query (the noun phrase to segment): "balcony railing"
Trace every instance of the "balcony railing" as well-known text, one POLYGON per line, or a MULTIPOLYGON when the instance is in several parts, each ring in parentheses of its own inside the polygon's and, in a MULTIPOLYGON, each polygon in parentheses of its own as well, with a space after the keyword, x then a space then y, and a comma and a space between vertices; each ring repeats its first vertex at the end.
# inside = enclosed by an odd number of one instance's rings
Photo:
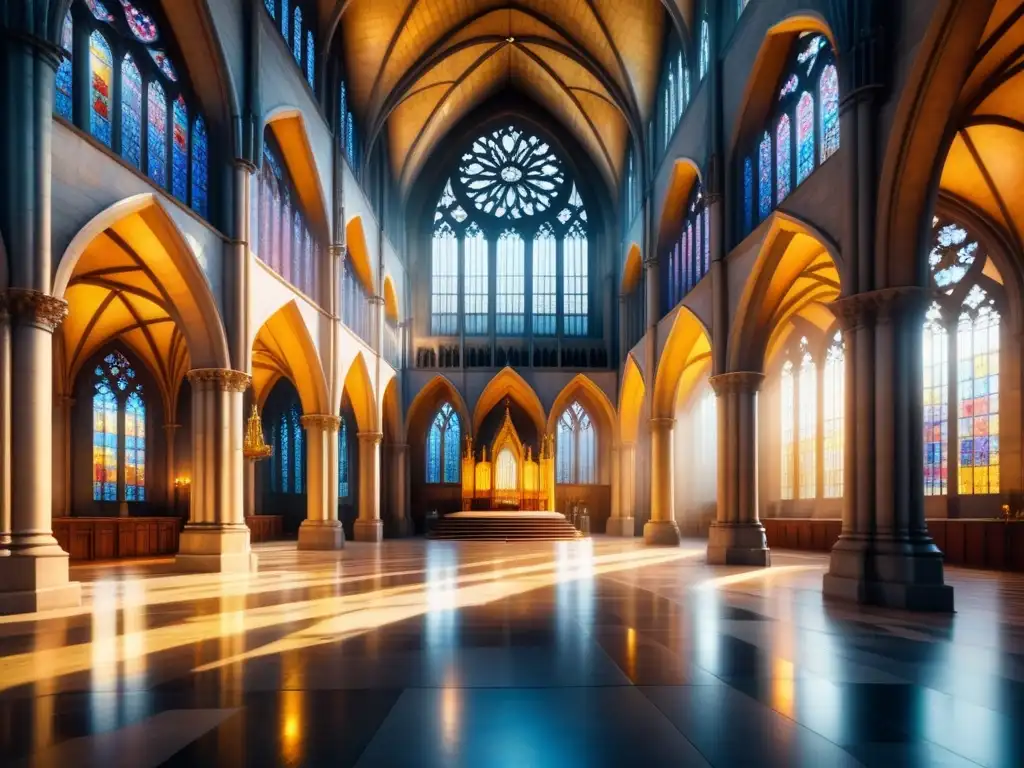
POLYGON ((350 270, 346 263, 344 272, 342 290, 342 319, 344 324, 372 348, 374 346, 371 334, 372 330, 372 316, 367 291, 360 281, 350 270))

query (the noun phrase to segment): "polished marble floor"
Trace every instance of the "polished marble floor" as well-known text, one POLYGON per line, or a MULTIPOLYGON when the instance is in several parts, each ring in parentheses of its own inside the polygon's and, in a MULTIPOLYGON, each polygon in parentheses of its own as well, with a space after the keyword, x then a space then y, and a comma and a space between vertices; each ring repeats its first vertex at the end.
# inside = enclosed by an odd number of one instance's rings
POLYGON ((553 544, 481 544, 411 540, 348 546, 340 553, 297 553, 293 543, 261 546, 259 574, 248 576, 175 575, 168 560, 73 568, 86 593, 84 608, 26 617, 0 617, 0 765, 104 766, 210 765, 509 766, 1024 766, 1024 576, 949 569, 959 613, 946 617, 863 610, 822 602, 823 556, 775 551, 771 570, 707 567, 701 541, 668 550, 599 538, 553 544))

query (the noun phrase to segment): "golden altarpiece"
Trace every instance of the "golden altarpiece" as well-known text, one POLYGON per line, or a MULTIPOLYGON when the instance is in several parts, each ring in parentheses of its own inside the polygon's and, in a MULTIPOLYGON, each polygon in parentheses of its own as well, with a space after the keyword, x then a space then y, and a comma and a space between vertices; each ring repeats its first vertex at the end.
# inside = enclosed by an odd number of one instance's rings
POLYGON ((553 436, 545 435, 541 436, 541 449, 535 461, 532 446, 524 446, 516 431, 506 403, 504 420, 490 447, 490 460, 488 460, 488 447, 484 444, 478 459, 475 453, 472 437, 466 438, 466 448, 462 461, 462 510, 509 510, 542 511, 554 509, 555 472, 553 436))

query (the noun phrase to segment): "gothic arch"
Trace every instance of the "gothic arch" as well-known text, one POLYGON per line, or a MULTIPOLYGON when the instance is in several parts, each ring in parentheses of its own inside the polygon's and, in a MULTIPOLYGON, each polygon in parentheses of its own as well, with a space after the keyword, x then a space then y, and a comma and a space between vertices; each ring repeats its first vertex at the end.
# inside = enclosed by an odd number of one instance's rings
POLYGON ((507 397, 519 404, 535 423, 537 434, 543 436, 547 419, 541 402, 533 388, 511 367, 505 367, 490 380, 478 398, 473 413, 473 435, 478 434, 481 425, 491 410, 507 397))
POLYGON ((393 279, 390 275, 386 275, 383 282, 383 293, 385 313, 385 319, 396 324, 400 319, 400 310, 398 298, 393 279))
POLYGON ((401 401, 400 384, 398 377, 392 377, 387 383, 384 389, 381 406, 382 428, 386 428, 389 440, 397 444, 404 443, 406 439, 403 421, 401 415, 401 401))
POLYGON ((731 328, 727 353, 727 371, 761 371, 777 337, 784 329, 789 318, 799 314, 813 303, 826 304, 838 298, 842 287, 842 264, 837 246, 820 232, 804 222, 784 213, 776 212, 771 215, 768 228, 753 267, 741 293, 731 328))
POLYGON ((463 436, 471 436, 470 430, 473 424, 466 403, 461 394, 451 381, 439 373, 427 383, 414 398, 407 411, 405 425, 406 435, 425 435, 427 426, 442 403, 449 402, 459 415, 463 436))
POLYGON ((352 267, 352 271, 370 294, 374 294, 374 269, 371 261, 363 225, 362 217, 357 215, 351 218, 346 224, 346 259, 352 267))
POLYGON ((643 375, 632 354, 628 354, 625 363, 620 386, 619 407, 619 432, 620 440, 624 443, 634 443, 638 440, 641 415, 646 391, 643 375))
POLYGON ((253 385, 258 400, 262 400, 280 377, 288 378, 297 390, 304 414, 321 414, 330 412, 327 383, 318 353, 296 301, 292 300, 273 313, 259 329, 252 347, 253 385))
POLYGON ((621 280, 620 295, 627 295, 633 292, 639 286, 642 274, 642 258, 640 248, 638 244, 632 243, 627 254, 624 262, 621 280))
POLYGON ((652 418, 675 419, 677 402, 686 398, 699 379, 706 377, 711 363, 711 347, 710 336, 700 319, 687 307, 680 306, 658 363, 652 398, 652 418))
POLYGON ((657 252, 661 252, 676 236, 685 211, 687 200, 695 184, 702 184, 701 172, 696 162, 688 158, 681 158, 674 161, 671 178, 662 203, 659 219, 658 242, 657 252))
MULTIPOLYGON (((316 228, 318 236, 325 242, 330 240, 331 222, 324 182, 313 151, 304 115, 298 108, 285 106, 273 110, 265 116, 265 127, 272 132, 283 156, 281 160, 287 168, 302 206, 311 219, 310 225, 316 228)), ((261 132, 259 158, 262 163, 263 134, 261 132)))
POLYGON ((344 378, 343 392, 347 395, 355 416, 358 432, 369 433, 379 431, 381 425, 374 388, 362 350, 355 357, 344 378))
POLYGON ((598 427, 598 445, 605 445, 618 443, 618 431, 615 410, 604 391, 594 383, 592 379, 582 373, 576 375, 561 391, 556 397, 549 412, 547 427, 548 434, 556 434, 558 421, 565 409, 577 400, 584 406, 598 427))

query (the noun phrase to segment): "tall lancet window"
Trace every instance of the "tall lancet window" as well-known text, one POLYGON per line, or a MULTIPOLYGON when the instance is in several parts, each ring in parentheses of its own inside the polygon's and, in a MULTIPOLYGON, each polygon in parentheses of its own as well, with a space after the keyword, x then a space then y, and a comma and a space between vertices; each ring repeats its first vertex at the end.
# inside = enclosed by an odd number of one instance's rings
POLYGON ((579 402, 575 401, 565 409, 559 419, 556 443, 556 482, 564 484, 593 484, 596 480, 596 434, 589 414, 579 402))
POLYGON ((464 268, 465 290, 464 294, 465 310, 465 334, 470 335, 486 335, 489 330, 489 295, 488 242, 482 230, 474 225, 467 229, 464 238, 464 268))
POLYGON ((461 426, 458 414, 450 404, 446 402, 439 409, 430 427, 427 438, 426 463, 426 482, 431 484, 460 482, 461 457, 461 426))
POLYGON ((823 461, 824 497, 829 498, 837 498, 843 495, 844 427, 845 391, 844 381, 845 369, 845 350, 841 332, 837 330, 826 352, 824 371, 823 392, 823 461))
POLYGON ((546 222, 538 230, 533 241, 533 293, 532 297, 533 307, 533 334, 540 336, 554 336, 556 332, 557 302, 557 244, 552 226, 546 222))
POLYGON ((795 446, 794 433, 795 412, 794 407, 795 390, 794 381, 794 367, 792 361, 788 360, 782 366, 780 382, 780 497, 784 500, 794 499, 795 468, 794 453, 795 446))
POLYGON ((797 412, 799 447, 799 497, 803 499, 815 498, 817 483, 817 453, 818 419, 817 405, 818 399, 818 385, 817 366, 809 347, 808 339, 802 338, 800 348, 801 353, 798 386, 798 399, 799 405, 797 412))
POLYGON ((93 371, 93 500, 103 502, 125 501, 130 502, 146 502, 146 405, 142 384, 137 380, 136 371, 122 353, 115 350, 103 358, 93 371), (123 483, 119 480, 119 471, 124 468, 123 483))
POLYGON ((346 417, 342 416, 340 423, 338 441, 338 457, 339 499, 347 499, 350 495, 350 480, 349 441, 346 417))
POLYGON ((495 308, 496 314, 496 334, 506 336, 521 336, 525 330, 525 242, 514 229, 507 229, 498 238, 496 258, 497 279, 495 308))

